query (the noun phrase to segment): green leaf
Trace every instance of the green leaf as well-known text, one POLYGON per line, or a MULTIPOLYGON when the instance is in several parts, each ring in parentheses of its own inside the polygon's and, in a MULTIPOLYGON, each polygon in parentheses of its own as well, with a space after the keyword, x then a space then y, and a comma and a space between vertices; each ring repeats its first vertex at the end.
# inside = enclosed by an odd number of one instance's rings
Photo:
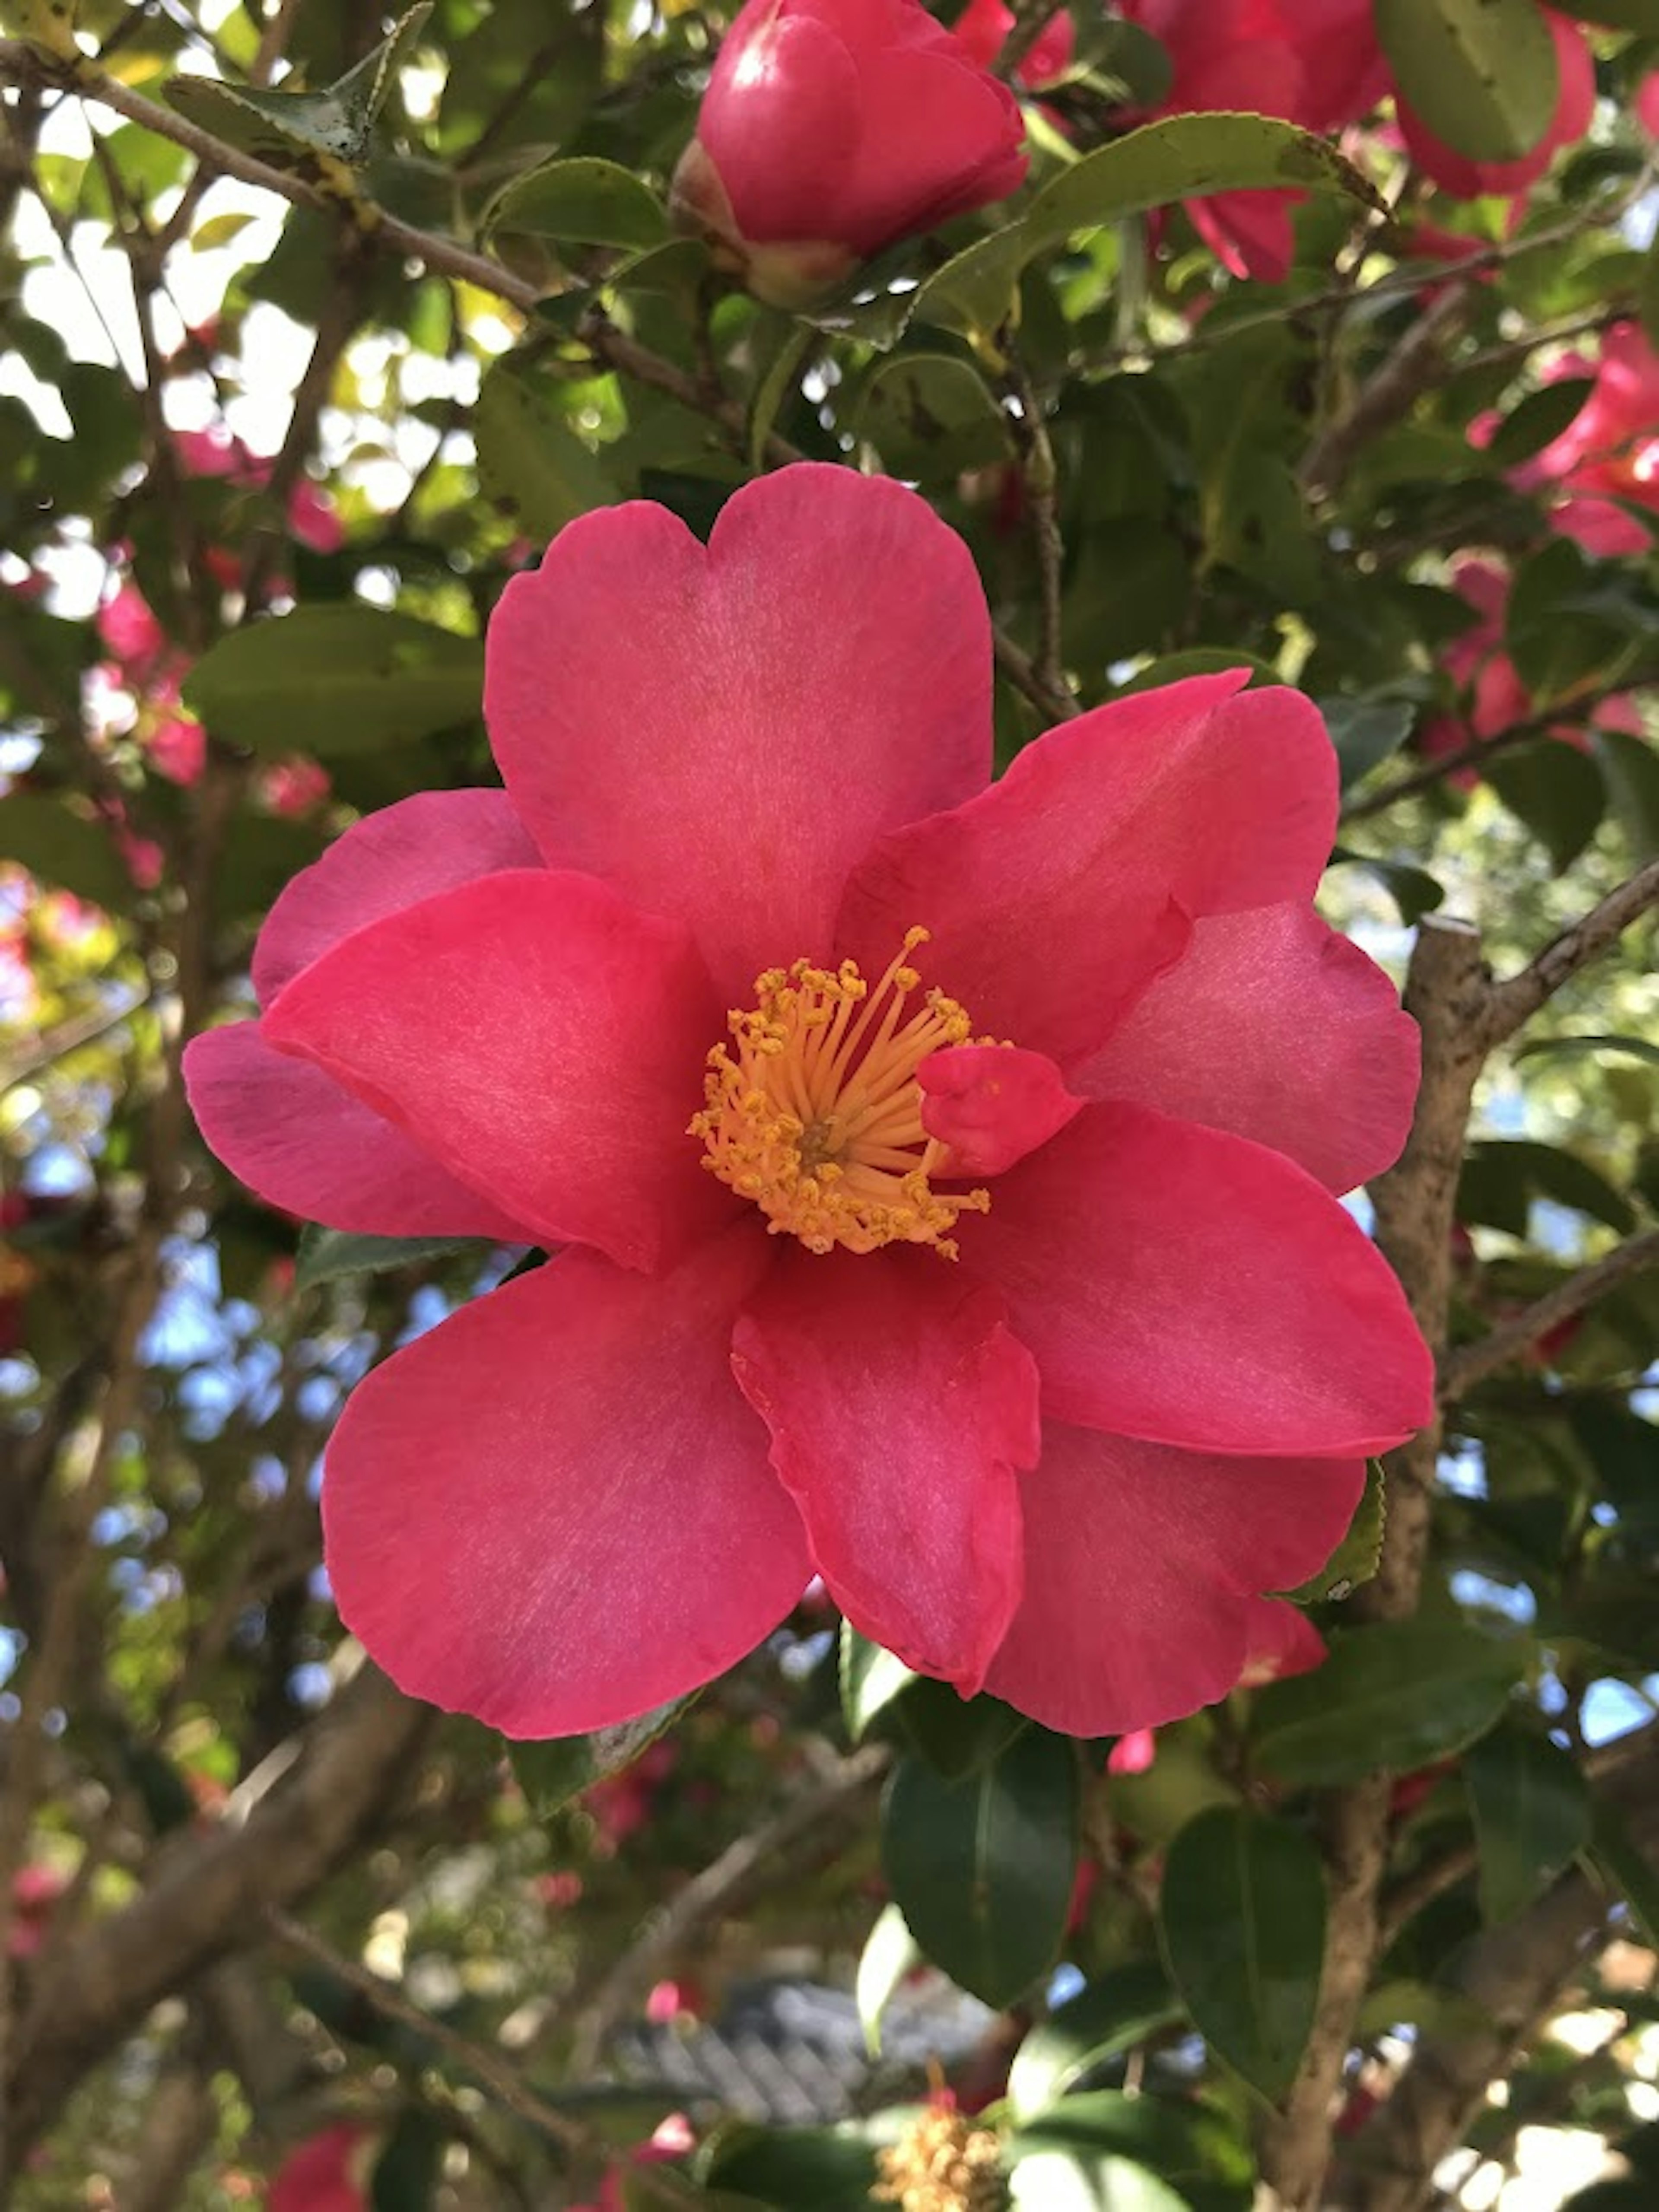
POLYGON ((1462 1750, 1482 1735, 1500 1715, 1522 1670, 1528 1649, 1514 1640, 1499 1641, 1455 1621, 1416 1620, 1359 1627, 1334 1636, 1327 1661, 1315 1674, 1270 1684, 1258 1693, 1254 1709, 1255 1760, 1265 1773, 1292 1784, 1340 1784, 1381 1770, 1407 1771, 1462 1750))
POLYGON ((762 2127, 738 2121, 724 2124, 715 2133, 697 2163, 698 2178, 715 2185, 748 2192, 769 2205, 788 2208, 788 2212, 844 2212, 868 2206, 877 2177, 875 2148, 867 2134, 853 2126, 842 2128, 762 2127))
POLYGON ((0 6, 0 33, 20 38, 59 58, 74 62, 81 58, 73 32, 76 0, 5 0, 0 6))
POLYGON ((1313 2025, 1323 1954, 1326 1900, 1318 1850, 1306 1835, 1285 1823, 1242 1808, 1217 1808, 1200 1814, 1178 1833, 1168 1854, 1160 1900, 1161 1930, 1171 1976, 1200 2034, 1243 2077, 1270 2100, 1281 2096, 1292 2081, 1313 2025))
POLYGON ((1659 1066, 1659 1045, 1644 1038, 1611 1034, 1583 1034, 1531 1040, 1518 1048, 1513 1056, 1516 1061, 1553 1055, 1577 1056, 1603 1050, 1659 1066))
POLYGON ((337 753, 370 751, 396 740, 412 739, 473 720, 478 715, 483 678, 483 646, 400 614, 354 602, 310 606, 234 631, 214 645, 194 666, 184 686, 185 701, 217 737, 265 755, 284 757, 300 742, 325 760, 337 753))
POLYGON ((1495 466, 1508 469, 1528 459, 1553 441, 1577 415, 1594 387, 1594 379, 1565 377, 1528 395, 1500 421, 1486 450, 1495 466))
POLYGON ((878 1915, 860 1956, 854 1984, 855 2001, 867 2051, 872 2060, 880 2055, 880 2017, 904 1978, 922 1956, 897 1906, 889 1903, 878 1915))
POLYGON ((367 164, 372 146, 373 130, 404 61, 411 52, 431 12, 431 0, 422 0, 401 18, 390 34, 335 83, 314 91, 274 90, 194 76, 177 76, 165 88, 168 103, 232 145, 282 167, 294 166, 296 152, 359 168, 367 164))
POLYGON ((1190 2201, 1146 2167, 1109 2152, 1091 2154, 1053 2150, 1038 2152, 1021 2161, 1011 2179, 1012 2203, 1021 2212, 1189 2212, 1190 2201))
POLYGON ((480 486, 498 508, 515 520, 532 537, 549 539, 580 514, 614 502, 618 496, 600 461, 559 415, 544 395, 507 363, 495 366, 484 379, 474 416, 480 486))
POLYGON ((1154 2174, 1194 2212, 1249 2212, 1255 2192, 1255 2161, 1234 2123, 1215 2108, 1191 2097, 1175 2101, 1153 2094, 1130 2096, 1114 2092, 1092 2092, 1066 2097, 1022 2127, 1008 2140, 1005 2154, 1018 2201, 1038 2212, 1052 2212, 1048 2196, 1031 2189, 1021 2195, 1021 2169, 1031 2164, 1043 2180, 1064 2172, 1055 2161, 1063 2156, 1097 2191, 1092 2197, 1055 2197, 1054 2208, 1087 2204, 1115 2212, 1118 2198, 1101 2192, 1119 2178, 1118 2160, 1154 2174))
POLYGON ((1053 1963, 1063 1938, 1078 1856, 1079 1789, 1075 1750, 1068 1741, 1033 1728, 1016 1737, 998 1759, 960 1782, 946 1782, 918 1759, 902 1759, 890 1783, 882 1808, 882 1860, 892 1897, 923 1953, 964 1989, 999 2008, 1024 1994, 1053 1963))
POLYGON ((1623 730, 1594 729, 1590 738, 1614 810, 1639 860, 1646 860, 1659 854, 1659 754, 1651 744, 1623 730))
POLYGON ((903 353, 878 362, 859 395, 848 427, 876 446, 890 473, 907 479, 953 478, 963 471, 1007 459, 1011 450, 1009 424, 977 372, 964 361, 945 354, 903 353))
POLYGON ((1516 1725, 1497 1728, 1469 1750, 1462 1763, 1479 1849, 1479 1885, 1483 1917, 1493 1924, 1515 1917, 1587 1846, 1590 1837, 1592 1809, 1585 1783, 1571 1759, 1546 1738, 1516 1725))
POLYGON ((1332 853, 1331 866, 1344 864, 1359 866, 1382 885, 1395 901, 1405 927, 1414 927, 1423 916, 1444 903, 1444 888, 1426 871, 1402 863, 1383 860, 1338 847, 1332 853))
POLYGON ((568 241, 643 250, 665 243, 671 236, 666 215, 659 202, 636 174, 610 161, 590 155, 554 161, 513 179, 495 199, 485 219, 486 234, 507 231, 568 241))
POLYGON ((395 1237, 352 1234, 307 1224, 299 1240, 295 1280, 295 1291, 304 1291, 324 1283, 368 1273, 380 1273, 468 1251, 482 1258, 491 1248, 488 1241, 467 1237, 395 1237))
POLYGON ((1559 13, 1612 28, 1627 30, 1652 37, 1659 37, 1659 0, 1552 0, 1559 13))
POLYGON ((1634 1840, 1622 1812, 1607 1797, 1601 1795, 1594 1802, 1592 1838, 1588 1852, 1589 1861, 1600 1879, 1625 1901, 1638 1923, 1643 1940, 1650 1945, 1659 1945, 1659 1869, 1634 1840))
POLYGON ((64 890, 117 913, 133 902, 137 892, 106 830, 100 823, 74 812, 54 798, 40 793, 15 792, 0 799, 0 858, 18 862, 46 884, 64 890))
POLYGON ((1607 786, 1595 760, 1573 745, 1554 738, 1541 737, 1482 764, 1482 775, 1503 802, 1543 844, 1557 870, 1564 872, 1583 850, 1598 829, 1607 806, 1607 786))
POLYGON ((1341 789, 1346 790, 1399 750, 1411 734, 1416 712, 1409 702, 1395 699, 1331 698, 1318 702, 1337 752, 1341 789))
POLYGON ((1179 200, 1243 189, 1283 187, 1340 192, 1387 213, 1376 188, 1326 140, 1279 120, 1250 114, 1209 112, 1173 117, 1143 126, 1090 153, 1065 169, 1036 194, 1018 222, 975 242, 929 276, 908 299, 913 318, 951 328, 980 343, 991 342, 1011 313, 1019 274, 1030 259, 1073 236, 1179 200))
POLYGON ((402 2112, 374 2166, 368 2198, 370 2212, 427 2212, 433 2203, 441 2175, 446 2135, 433 2114, 413 2110, 402 2112))
POLYGON ((1036 2025, 1020 2045, 1009 2072, 1007 2093, 1015 2119, 1025 2120, 1055 2103, 1087 2072, 1105 2061, 1121 2055, 1182 2018, 1182 2009, 1161 1965, 1149 1960, 1107 1972, 1036 2025))
POLYGON ((1553 118, 1559 96, 1559 70, 1547 22, 1535 0, 1374 0, 1376 32, 1400 94, 1434 137, 1474 161, 1499 163, 1518 159, 1538 145, 1553 118))
POLYGON ((1386 1476, 1382 1461, 1369 1461, 1364 1487, 1346 1535, 1323 1568, 1286 1596, 1301 1605, 1345 1600, 1354 1589, 1372 1579, 1376 1571, 1386 1526, 1386 1476))
POLYGON ((848 1621, 842 1623, 839 1662, 841 1698, 844 1719, 852 1741, 859 1744, 886 1717, 880 1733, 890 1739, 896 1716, 890 1711, 901 1694, 919 1678, 902 1661, 854 1630, 848 1621))
POLYGON ((680 1718, 701 1692, 692 1692, 630 1721, 584 1735, 535 1741, 508 1741, 505 1747, 517 1780, 535 1817, 544 1820, 596 1782, 626 1767, 680 1718))

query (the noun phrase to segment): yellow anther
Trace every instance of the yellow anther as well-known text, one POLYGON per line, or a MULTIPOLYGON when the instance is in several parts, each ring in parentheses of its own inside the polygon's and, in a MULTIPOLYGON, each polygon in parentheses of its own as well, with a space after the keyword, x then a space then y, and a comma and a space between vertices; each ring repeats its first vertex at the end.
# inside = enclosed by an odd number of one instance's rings
POLYGON ((921 979, 907 957, 930 938, 919 926, 906 931, 901 952, 873 986, 849 958, 832 970, 805 958, 757 976, 755 1007, 728 1012, 730 1040, 708 1054, 704 1106, 688 1127, 705 1146, 704 1166, 765 1212, 772 1234, 793 1234, 815 1253, 842 1248, 865 1254, 896 1241, 930 1244, 946 1259, 958 1255, 951 1231, 961 1213, 988 1211, 989 1192, 940 1193, 931 1179, 943 1170, 946 1151, 923 1128, 917 1068, 930 1054, 970 1039, 973 1026, 963 1006, 934 987, 915 1012, 906 1006, 921 979))

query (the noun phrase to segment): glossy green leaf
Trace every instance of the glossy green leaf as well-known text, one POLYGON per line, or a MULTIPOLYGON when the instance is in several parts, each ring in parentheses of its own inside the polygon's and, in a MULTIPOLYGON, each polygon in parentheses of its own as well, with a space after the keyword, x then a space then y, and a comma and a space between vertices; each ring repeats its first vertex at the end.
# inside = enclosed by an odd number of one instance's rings
POLYGON ((1484 777, 1504 804, 1542 843, 1557 871, 1568 868, 1593 837, 1607 809, 1607 785, 1595 759, 1557 738, 1542 737, 1503 753, 1483 766, 1484 777))
POLYGON ((301 736, 307 749, 326 760, 336 752, 362 752, 470 722, 479 714, 483 677, 483 646, 404 615, 353 602, 309 606, 235 630, 209 648, 184 684, 185 701, 216 737, 268 756, 287 756, 301 736))
POLYGON ((503 362, 491 370, 483 382, 473 418, 480 483, 487 496, 532 538, 550 539, 579 515, 614 502, 618 495, 600 460, 560 416, 549 399, 514 368, 503 362))
POLYGON ((1590 1840, 1591 1808, 1586 1784, 1571 1759, 1545 1738, 1516 1726, 1496 1729, 1468 1752, 1462 1764, 1480 1851, 1479 1885, 1483 1916, 1492 1923, 1515 1917, 1590 1840))
POLYGON ((1015 2170, 1011 2181, 1011 2201, 1018 2212, 1190 2212, 1190 2201, 1146 2167, 1110 2152, 1089 2153, 1048 2149, 1027 2157, 1015 2170))
POLYGON ((1348 789, 1399 750, 1411 735, 1416 711, 1409 702, 1395 699, 1362 699, 1333 698, 1319 702, 1337 753, 1341 788, 1348 789))
POLYGON ((488 1242, 476 1237, 388 1237, 354 1234, 307 1224, 301 1233, 297 1251, 295 1286, 301 1292, 326 1282, 392 1269, 469 1252, 481 1259, 491 1249, 488 1242))
POLYGON ((1200 2034, 1249 2083, 1271 2100, 1283 2094, 1293 2080, 1314 2020, 1323 1954, 1326 1900, 1318 1850, 1301 1830, 1247 1808, 1218 1808, 1201 1814, 1177 1835, 1168 1854, 1160 1901, 1161 1930, 1170 1974, 1200 2034))
POLYGON ((851 420, 854 433, 875 444, 890 473, 909 479, 952 478, 963 471, 1008 459, 1012 450, 1008 422, 980 375, 966 361, 941 354, 905 352, 878 362, 860 392, 851 420))
POLYGON ((924 1954, 963 1987, 994 2007, 1007 2004, 1028 1990, 1054 1961, 1064 1935, 1078 1857, 1079 1789, 1075 1748, 1063 1739, 1034 1728, 1015 1738, 1000 1757, 961 1781, 949 1783, 915 1756, 901 1760, 890 1783, 882 1808, 882 1861, 892 1898, 924 1954))
POLYGON ((1512 1639, 1498 1640, 1455 1621, 1419 1620, 1361 1627, 1337 1633, 1324 1666, 1310 1674, 1270 1684, 1257 1694, 1254 1709, 1255 1759, 1262 1771, 1284 1783, 1321 1785, 1346 1783, 1381 1770, 1408 1771, 1462 1750, 1485 1733, 1502 1711, 1526 1662, 1528 1648, 1512 1639))
POLYGON ((1025 2121, 1055 2103, 1085 2074, 1100 2063, 1126 2052, 1181 2019, 1182 2011, 1161 1965, 1150 1960, 1107 1972, 1038 2022, 1024 2039, 1010 2068, 1007 2093, 1015 2118, 1025 2121))
POLYGON ((1346 864, 1358 866, 1381 884, 1398 906, 1402 923, 1409 928, 1444 902, 1445 888, 1424 869, 1337 847, 1332 854, 1332 865, 1346 864))
POLYGON ((623 1769, 678 1721, 701 1692, 693 1692, 626 1723, 582 1735, 538 1741, 508 1741, 505 1747, 520 1789, 536 1817, 544 1820, 596 1782, 623 1769))
POLYGON ((1595 730, 1590 736, 1593 750, 1601 767, 1613 807, 1638 857, 1644 861, 1659 854, 1659 756, 1651 742, 1622 730, 1595 730))
POLYGON ((1295 1590, 1285 1594, 1301 1604, 1344 1601, 1354 1589, 1375 1577, 1386 1527, 1386 1477, 1382 1462, 1374 1460, 1368 1462, 1365 1486, 1346 1535, 1323 1568, 1295 1590))
POLYGON ((1529 153, 1542 138, 1553 117, 1559 97, 1559 70, 1547 24, 1537 0, 1376 0, 1376 29, 1401 94, 1434 136, 1471 160, 1485 162, 1510 161, 1529 153))
POLYGON ((1574 1057, 1603 1052, 1642 1060, 1659 1066, 1659 1044, 1641 1037, 1613 1034, 1587 1033, 1530 1040, 1513 1054, 1516 1060, 1550 1056, 1574 1057))
POLYGON ((97 904, 118 912, 135 901, 137 891, 106 831, 100 823, 73 811, 57 799, 42 793, 15 792, 0 798, 0 859, 18 862, 46 884, 70 891, 97 904))
POLYGON ((1659 0, 1552 0, 1558 12, 1599 26, 1631 31, 1649 37, 1659 38, 1659 0))
POLYGON ((920 1679, 902 1662, 855 1631, 848 1621, 842 1620, 840 1637, 839 1672, 842 1711, 849 1735, 855 1744, 862 1741, 881 1720, 886 1722, 880 1733, 890 1736, 896 1717, 890 1710, 907 1687, 920 1679))
POLYGON ((368 161, 375 124, 396 81, 399 67, 410 57, 432 10, 431 0, 422 0, 405 13, 389 35, 335 83, 315 90, 273 89, 192 75, 177 75, 165 88, 170 105, 234 146, 284 167, 297 153, 360 167, 368 161))
POLYGON ((848 2212, 869 2204, 877 2174, 875 2146, 855 2124, 842 2128, 758 2127, 739 2121, 720 2126, 696 2162, 697 2179, 717 2189, 734 2190, 791 2212, 848 2212))
POLYGON ((880 2021, 884 2009, 907 1974, 921 1961, 921 1954, 897 1906, 890 1903, 879 1913, 861 1953, 854 1984, 855 2001, 866 2047, 872 2058, 880 2056, 880 2021))
POLYGON ((1486 449, 1494 465, 1507 469, 1528 459, 1553 441, 1577 415, 1594 387, 1594 380, 1582 377, 1564 377, 1527 395, 1499 422, 1486 449))
POLYGON ((559 240, 644 250, 666 242, 670 234, 665 210, 649 189, 635 173, 608 160, 591 155, 554 161, 512 180, 493 203, 485 222, 488 231, 523 233, 559 240))
MULTIPOLYGON (((1195 2099, 1091 2092, 1066 2097, 1022 2126, 1009 2138, 1005 2156, 1018 2194, 1022 2167, 1034 2164, 1041 2179, 1063 2172, 1055 2161, 1066 2157, 1097 2190, 1093 2203, 1099 2204, 1103 2161, 1124 2161, 1158 2178, 1193 2212, 1249 2212, 1255 2194, 1255 2166, 1248 2144, 1232 2120, 1218 2109, 1195 2099)), ((1018 2201, 1048 2212, 1048 2200, 1030 2191, 1018 2201)), ((1116 2164, 1103 2168, 1108 2178, 1119 2178, 1116 2164)), ((1113 2212, 1115 2198, 1103 2198, 1104 2212, 1113 2212)))
POLYGON ((1607 1886, 1625 1901, 1634 1918, 1643 1940, 1650 1946, 1659 1945, 1659 1866, 1638 1846, 1621 1811, 1605 1796, 1599 1796, 1594 1804, 1592 1836, 1587 1855, 1593 1868, 1607 1886))
POLYGON ((971 245, 931 275, 908 300, 908 313, 915 319, 942 325, 973 339, 989 342, 1010 315, 1019 273, 1030 260, 1073 235, 1181 200, 1241 189, 1284 187, 1340 192, 1382 211, 1384 206, 1372 185, 1326 140, 1274 118, 1241 113, 1208 112, 1164 118, 1127 133, 1066 167, 1036 195, 1018 221, 971 245))

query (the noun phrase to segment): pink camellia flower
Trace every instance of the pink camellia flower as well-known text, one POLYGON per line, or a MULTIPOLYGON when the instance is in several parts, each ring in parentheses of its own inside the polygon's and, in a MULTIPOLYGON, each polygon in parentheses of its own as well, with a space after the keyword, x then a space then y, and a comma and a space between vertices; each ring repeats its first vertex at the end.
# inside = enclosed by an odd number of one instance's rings
POLYGON ((329 1571, 342 1616, 404 1688, 524 1737, 580 1732, 654 1708, 737 1662, 793 1608, 815 1571, 858 1628, 920 1670, 1083 1735, 1156 1725, 1225 1693, 1244 1667, 1255 1595, 1295 1586, 1335 1547, 1360 1492, 1364 1455, 1398 1443, 1429 1414, 1431 1364, 1390 1270, 1334 1195, 1383 1168, 1403 1142, 1416 1085, 1416 1036, 1383 975, 1311 910, 1336 823, 1334 751, 1310 703, 1231 672, 1126 697, 1051 732, 988 787, 992 757, 988 613, 968 550, 913 493, 838 467, 802 464, 736 492, 705 547, 665 509, 634 502, 580 519, 502 596, 488 636, 485 705, 507 789, 422 794, 362 820, 276 901, 252 961, 263 1017, 196 1039, 188 1073, 204 1133, 263 1198, 347 1231, 469 1233, 563 1249, 398 1352, 356 1389, 330 1445, 322 1497, 329 1571))
POLYGON ((675 173, 672 197, 677 221, 710 237, 718 258, 759 297, 785 307, 810 304, 842 283, 859 263, 891 243, 1010 195, 1025 177, 1019 104, 917 0, 747 0, 724 39, 700 112, 696 133, 675 173))
POLYGON ((1554 485, 1565 496, 1552 514, 1554 527, 1603 557, 1646 553, 1654 544, 1653 533, 1617 501, 1629 502, 1659 514, 1659 355, 1636 323, 1621 323, 1606 331, 1595 362, 1576 354, 1563 356, 1547 381, 1565 375, 1594 374, 1594 387, 1565 430, 1513 475, 1523 489, 1554 485))
POLYGON ((375 2140, 362 2126, 346 2121, 324 2130, 299 2145, 284 2160, 271 2182, 266 2199, 266 2212, 369 2212, 368 2177, 375 2153, 375 2140))
MULTIPOLYGON (((1074 26, 1068 9, 1060 8, 1048 20, 1014 72, 1023 84, 1035 90, 1051 84, 1070 69, 1075 49, 1074 26)), ((1000 53, 1016 20, 1002 0, 970 0, 953 27, 955 35, 976 63, 988 70, 1000 53)))
MULTIPOLYGON (((1124 0, 1120 12, 1158 39, 1169 52, 1173 74, 1170 94, 1158 115, 1240 111, 1264 114, 1323 133, 1363 118, 1387 90, 1388 78, 1371 21, 1370 0, 1124 0)), ((1258 190, 1228 192, 1187 204, 1188 216, 1207 245, 1232 275, 1279 283, 1289 273, 1292 255, 1291 210, 1306 196, 1299 191, 1258 190)))
MULTIPOLYGON (((274 464, 270 457, 256 455, 222 422, 201 431, 174 432, 173 443, 185 472, 201 477, 226 479, 249 489, 261 489, 270 479, 274 464)), ((345 541, 343 529, 329 494, 309 480, 302 478, 289 495, 287 515, 289 534, 297 541, 322 554, 337 551, 345 541)), ((238 579, 234 572, 225 583, 230 589, 238 579)))
MULTIPOLYGON (((1324 1640, 1305 1615, 1287 1601, 1263 1597, 1251 1602, 1246 1630, 1246 1657, 1235 1687, 1257 1688, 1271 1681, 1309 1672, 1322 1664, 1328 1655, 1324 1640)), ((1149 1770, 1156 1757, 1156 1730, 1143 1728, 1121 1735, 1107 1757, 1107 1771, 1115 1776, 1135 1775, 1149 1770)))
MULTIPOLYGON (((52 1914, 69 1887, 68 1877, 46 1863, 34 1861, 20 1868, 12 1878, 13 1913, 7 1945, 9 1955, 15 1960, 36 1957, 45 1946, 52 1914)), ((3 1274, 5 1255, 0 1250, 0 1275, 3 1274)))
POLYGON ((1555 48, 1560 88, 1555 114, 1538 143, 1520 158, 1503 162, 1478 162, 1447 146, 1430 131, 1403 98, 1396 98, 1396 107, 1401 136, 1415 162, 1435 184, 1456 198, 1469 199, 1488 195, 1514 198, 1522 195, 1547 172, 1558 151, 1583 139, 1590 125, 1595 95, 1593 54, 1580 26, 1546 8, 1543 12, 1555 48))
MULTIPOLYGON (((1492 562, 1466 556, 1452 562, 1453 587, 1475 610, 1478 618, 1444 649, 1443 665, 1468 700, 1462 714, 1438 714, 1426 719, 1417 733, 1415 749, 1427 759, 1442 759, 1535 720, 1537 707, 1512 659, 1503 648, 1510 582, 1508 574, 1492 562)), ((1633 695, 1611 695, 1595 703, 1594 726, 1641 736, 1644 726, 1633 695)), ((1583 726, 1565 720, 1546 733, 1583 749, 1590 742, 1583 726)), ((1456 787, 1472 788, 1479 779, 1472 767, 1452 771, 1447 780, 1456 787)))

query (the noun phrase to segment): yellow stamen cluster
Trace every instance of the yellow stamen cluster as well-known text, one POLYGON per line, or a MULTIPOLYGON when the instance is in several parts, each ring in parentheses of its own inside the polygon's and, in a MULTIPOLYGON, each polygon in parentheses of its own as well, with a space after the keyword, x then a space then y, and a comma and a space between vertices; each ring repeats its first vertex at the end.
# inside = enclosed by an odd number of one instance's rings
POLYGON ((998 2140, 991 2131, 974 2126, 963 2114, 945 2106, 929 2105, 896 2143, 881 2152, 878 2162, 880 2179, 871 2195, 875 2202, 898 2205, 902 2212, 994 2212, 1006 2202, 1000 2169, 998 2140))
POLYGON ((951 1231, 961 1212, 988 1210, 988 1192, 942 1194, 931 1187, 947 1152, 923 1127, 917 1067, 931 1053, 970 1042, 972 1024, 963 1007, 935 988, 906 1017, 921 979, 908 958, 929 934, 915 927, 905 936, 903 949, 872 988, 849 959, 833 972, 802 959, 757 977, 757 1006, 729 1013, 730 1047, 720 1043, 709 1053, 705 1107, 689 1125, 705 1146, 704 1167, 763 1209, 773 1233, 789 1233, 820 1255, 840 1246, 865 1254, 896 1241, 932 1244, 945 1258, 957 1256, 951 1231))

